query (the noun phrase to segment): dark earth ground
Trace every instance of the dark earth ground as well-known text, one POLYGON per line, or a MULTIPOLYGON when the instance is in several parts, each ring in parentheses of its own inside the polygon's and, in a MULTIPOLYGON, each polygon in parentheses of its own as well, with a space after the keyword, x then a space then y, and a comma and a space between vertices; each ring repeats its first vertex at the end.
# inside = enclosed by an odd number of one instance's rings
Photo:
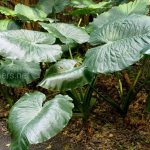
MULTIPOLYGON (((72 119, 67 127, 59 134, 50 140, 44 143, 36 145, 31 147, 30 150, 150 150, 150 115, 144 112, 147 94, 143 90, 138 93, 135 101, 130 107, 129 113, 125 119, 122 119, 114 110, 104 103, 97 103, 93 109, 91 116, 88 122, 88 126, 83 126, 81 119, 76 118, 72 119)), ((4 101, 2 97, 0 97, 0 150, 8 150, 10 142, 10 137, 6 126, 7 118, 2 117, 1 113, 7 113, 5 107, 4 101)), ((103 78, 100 83, 97 87, 110 94, 113 98, 117 99, 118 96, 116 91, 116 83, 113 78, 103 78)))

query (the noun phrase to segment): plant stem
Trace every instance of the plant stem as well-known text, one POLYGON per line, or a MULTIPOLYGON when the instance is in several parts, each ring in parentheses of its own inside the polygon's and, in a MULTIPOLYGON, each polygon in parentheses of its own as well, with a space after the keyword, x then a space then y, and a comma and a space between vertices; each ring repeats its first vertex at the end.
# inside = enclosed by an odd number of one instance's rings
POLYGON ((71 47, 69 45, 69 50, 70 58, 73 59, 72 50, 71 52, 71 47))
POLYGON ((80 18, 78 24, 78 26, 79 28, 82 21, 82 18, 80 18))
POLYGON ((81 113, 73 113, 73 117, 76 118, 80 118, 78 117, 83 118, 83 114, 81 113))
POLYGON ((123 89, 121 80, 119 78, 119 84, 120 94, 121 100, 123 96, 123 89))
POLYGON ((123 91, 122 82, 119 76, 118 72, 116 73, 115 74, 118 80, 119 88, 117 88, 121 99, 122 99, 123 95, 123 91))
POLYGON ((83 103, 84 99, 84 96, 82 88, 83 87, 79 88, 79 91, 80 97, 83 103))
POLYGON ((82 112, 81 105, 81 104, 76 94, 72 91, 66 91, 66 92, 73 100, 73 102, 76 108, 81 112, 82 112))
POLYGON ((97 77, 96 75, 88 88, 87 88, 84 98, 83 105, 82 106, 84 118, 83 116, 83 122, 86 122, 89 117, 90 111, 90 103, 93 91, 94 90, 90 87, 92 86, 93 88, 96 82, 97 77))
POLYGON ((145 58, 144 61, 142 65, 142 66, 138 72, 134 81, 130 89, 124 102, 122 108, 124 112, 125 116, 127 113, 129 108, 129 104, 130 105, 132 101, 134 96, 136 95, 135 91, 135 87, 139 79, 142 74, 146 60, 145 58))
POLYGON ((123 111, 119 105, 112 100, 110 98, 106 97, 100 93, 93 87, 91 85, 91 87, 98 95, 100 100, 100 97, 104 99, 104 101, 105 101, 112 107, 122 116, 124 116, 124 115, 123 111))

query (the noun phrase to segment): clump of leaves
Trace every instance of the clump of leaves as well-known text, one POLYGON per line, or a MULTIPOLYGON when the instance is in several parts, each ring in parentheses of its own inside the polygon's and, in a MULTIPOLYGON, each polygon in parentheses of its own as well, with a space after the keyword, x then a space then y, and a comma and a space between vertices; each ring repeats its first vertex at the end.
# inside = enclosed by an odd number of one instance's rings
MULTIPOLYGON (((98 15, 90 25, 91 31, 90 37, 84 28, 78 27, 72 24, 63 23, 59 22, 55 23, 39 23, 47 32, 43 32, 28 30, 8 30, 8 28, 1 29, 3 30, 7 29, 7 31, 0 32, 0 56, 2 56, 0 63, 0 83, 13 88, 25 86, 37 79, 41 82, 36 85, 46 89, 58 90, 61 93, 51 100, 46 100, 46 97, 43 93, 36 91, 32 93, 27 93, 16 102, 10 112, 9 121, 9 127, 12 137, 11 150, 27 150, 31 144, 35 144, 43 142, 54 136, 64 128, 72 117, 73 111, 73 107, 82 117, 85 122, 88 118, 90 113, 91 105, 93 101, 92 96, 93 90, 110 105, 118 111, 123 116, 127 115, 128 108, 132 101, 136 85, 142 72, 142 67, 139 71, 132 86, 127 95, 123 100, 123 104, 119 105, 112 100, 100 94, 95 88, 96 78, 99 73, 106 74, 120 71, 128 67, 138 61, 142 58, 146 59, 145 55, 149 56, 150 34, 150 17, 145 15, 148 11, 148 0, 137 0, 127 4, 123 4, 113 8, 108 11, 98 15), (86 53, 84 61, 80 66, 74 59, 71 50, 70 45, 74 44, 77 46, 87 42, 93 46, 86 53), (71 59, 69 59, 63 55, 62 44, 67 45, 70 53, 71 59), (42 68, 45 64, 49 64, 43 78, 40 77, 42 68)), ((22 17, 28 20, 39 21, 43 21, 47 20, 47 15, 53 11, 58 12, 63 9, 69 3, 62 3, 63 1, 45 1, 39 0, 38 4, 32 7, 25 6, 20 4, 16 6, 14 11, 12 10, 3 11, 3 13, 10 12, 11 15, 22 17), (27 14, 25 10, 32 12, 31 15, 27 14)))

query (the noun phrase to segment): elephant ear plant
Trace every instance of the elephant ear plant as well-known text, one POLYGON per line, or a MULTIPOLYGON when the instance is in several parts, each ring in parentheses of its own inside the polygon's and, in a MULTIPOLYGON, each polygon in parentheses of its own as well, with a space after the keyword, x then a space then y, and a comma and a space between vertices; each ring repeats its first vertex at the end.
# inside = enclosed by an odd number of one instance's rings
MULTIPOLYGON (((84 64, 88 67, 88 70, 92 72, 97 74, 102 73, 106 74, 107 73, 117 72, 122 70, 133 64, 138 61, 143 57, 142 50, 149 46, 150 40, 150 17, 144 15, 142 14, 146 14, 148 9, 146 9, 148 5, 148 1, 140 1, 136 0, 136 1, 121 5, 113 8, 107 12, 100 15, 91 23, 93 30, 90 37, 90 43, 95 47, 86 52, 84 64)), ((129 91, 127 95, 122 97, 122 105, 120 106, 110 99, 105 97, 99 93, 93 88, 98 95, 104 99, 119 112, 122 116, 126 116, 129 106, 133 100, 136 94, 135 87, 142 73, 146 58, 144 58, 143 64, 136 77, 134 82, 129 91)))
MULTIPOLYGON (((0 83, 12 88, 21 87, 25 86, 35 80, 39 78, 41 73, 40 63, 55 63, 46 71, 45 78, 41 83, 47 82, 51 84, 47 88, 51 87, 56 90, 66 90, 82 86, 92 81, 93 75, 84 66, 74 67, 78 63, 74 60, 70 60, 64 59, 60 60, 62 54, 61 45, 55 44, 56 40, 55 34, 48 33, 29 30, 10 30, 6 31, 0 32, 0 55, 2 56, 0 68, 0 83), (51 77, 53 79, 48 79, 51 77)), ((35 144, 40 143, 50 138, 55 135, 59 132, 66 126, 72 115, 72 111, 74 104, 72 103, 73 99, 68 96, 58 95, 53 99, 49 101, 44 103, 46 98, 44 94, 40 92, 36 92, 32 93, 27 93, 22 97, 19 100, 11 109, 8 123, 12 138, 11 149, 14 150, 26 150, 31 144, 35 144), (33 126, 35 128, 33 131, 33 126)), ((73 32, 77 32, 82 38, 73 37, 73 39, 68 35, 70 37, 65 37, 66 41, 82 43, 89 41, 89 36, 86 32, 79 28, 72 26, 75 28, 73 32)), ((71 93, 70 91, 67 93, 71 93)))
MULTIPOLYGON (((9 30, 0 32, 0 83, 9 87, 13 88, 26 86, 36 80, 41 81, 36 85, 48 90, 50 89, 59 91, 60 93, 50 100, 45 97, 47 96, 38 91, 27 93, 18 100, 11 109, 8 121, 8 125, 12 140, 10 148, 13 150, 27 150, 31 144, 35 144, 43 142, 54 136, 64 128, 71 118, 73 113, 72 110, 79 113, 83 118, 83 122, 88 119, 90 112, 93 90, 102 98, 117 110, 121 115, 125 116, 127 112, 128 107, 132 100, 135 86, 142 72, 141 68, 128 94, 123 100, 123 104, 120 106, 113 101, 97 92, 95 85, 97 74, 101 73, 105 74, 108 73, 117 72, 126 68, 138 61, 144 56, 143 51, 145 49, 150 45, 150 17, 143 15, 147 13, 148 0, 138 0, 132 2, 115 7, 108 11, 98 16, 90 25, 93 31, 89 36, 84 29, 71 24, 63 23, 38 23, 48 32, 43 32, 28 30, 9 30), (69 59, 62 57, 63 52, 61 45, 64 44, 69 45, 74 44, 79 45, 88 42, 93 46, 86 53, 84 62, 80 65, 73 58, 70 46, 69 49, 71 59, 69 59), (48 64, 48 67, 43 78, 40 76, 43 65, 48 64)), ((61 6, 61 11, 64 7, 57 1, 52 1, 60 5, 54 5, 48 1, 40 1, 36 6, 31 8, 32 12, 38 12, 38 14, 46 14, 45 17, 53 10, 58 11, 61 6), (44 9, 49 4, 50 6, 51 10, 44 9)), ((22 9, 15 8, 19 11, 23 11, 26 6, 19 4, 22 9)), ((19 14, 23 17, 22 13, 19 14)))
MULTIPOLYGON (((62 53, 60 45, 53 44, 55 41, 55 37, 47 33, 25 30, 9 30, 11 31, 0 32, 0 42, 1 44, 0 53, 3 58, 1 61, 0 70, 0 83, 13 88, 16 87, 21 87, 26 85, 31 82, 40 77, 41 70, 39 63, 43 61, 44 62, 48 61, 53 62, 61 58, 62 53)), ((69 120, 71 115, 71 111, 73 107, 73 104, 71 104, 71 98, 63 96, 59 96, 55 98, 53 102, 47 103, 43 106, 42 104, 46 97, 41 93, 36 92, 30 95, 30 94, 26 97, 21 99, 13 108, 10 116, 9 123, 10 130, 14 129, 14 132, 12 132, 12 149, 18 150, 23 149, 27 149, 28 145, 33 143, 34 141, 26 138, 25 133, 22 129, 35 119, 36 117, 39 118, 39 112, 45 114, 47 110, 48 112, 53 111, 53 107, 57 107, 58 110, 55 110, 62 114, 62 125, 58 127, 55 124, 56 130, 52 128, 53 132, 51 135, 45 135, 45 138, 41 135, 41 139, 45 139, 57 133, 69 120), (25 113, 29 112, 33 114, 31 118, 27 120, 24 117, 32 115, 25 113), (22 114, 18 111, 14 110, 24 107, 26 109, 22 109, 22 114), (12 119, 16 116, 16 117, 24 120, 20 120, 12 119), (39 99, 33 99, 37 96, 39 99), (63 102, 63 98, 67 100, 63 102), (19 112, 20 116, 18 116, 17 112, 19 112), (62 108, 64 104, 66 107, 62 108), (32 104, 30 103, 34 103, 34 107, 32 104), (33 108, 29 108, 30 105, 33 108), (31 99, 34 100, 35 101, 31 101, 31 99), (24 111, 24 116, 22 116, 24 111), (24 124, 19 124, 22 122, 24 124), (69 107, 67 107, 68 103, 69 107), (61 102, 58 101, 62 100, 61 102)), ((40 127, 38 130, 43 128, 40 127)), ((56 117, 60 116, 57 112, 58 116, 56 117)), ((39 126, 37 122, 37 127, 39 126)))

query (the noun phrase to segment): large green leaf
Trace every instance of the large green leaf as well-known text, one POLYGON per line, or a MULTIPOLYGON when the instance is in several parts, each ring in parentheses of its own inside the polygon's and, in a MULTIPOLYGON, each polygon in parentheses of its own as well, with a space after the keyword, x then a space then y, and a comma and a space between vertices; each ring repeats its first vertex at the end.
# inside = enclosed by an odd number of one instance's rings
POLYGON ((15 87, 19 87, 24 86, 30 83, 36 79, 40 77, 40 72, 41 72, 39 64, 36 64, 31 62, 29 63, 16 60, 15 61, 7 60, 8 61, 1 62, 0 69, 0 82, 1 84, 5 84, 6 86, 15 87))
POLYGON ((33 61, 38 62, 46 62, 46 61, 50 62, 54 62, 61 57, 62 51, 61 52, 61 47, 58 45, 50 45, 53 44, 55 42, 55 38, 51 35, 47 33, 34 31, 26 30, 12 30, 10 31, 0 32, 0 55, 1 55, 10 59, 16 59, 23 60, 29 62, 33 61))
POLYGON ((144 14, 148 13, 148 10, 149 0, 136 0, 133 2, 129 2, 131 3, 124 4, 114 7, 108 11, 101 14, 96 18, 94 20, 91 24, 94 26, 102 27, 104 25, 110 23, 119 19, 123 19, 121 18, 126 17, 132 14, 144 14))
POLYGON ((6 7, 0 6, 0 13, 5 15, 8 16, 16 16, 16 12, 11 9, 10 9, 6 7))
POLYGON ((18 15, 25 17, 26 20, 38 21, 42 21, 46 20, 47 14, 40 10, 35 7, 31 7, 21 4, 17 4, 15 7, 15 11, 17 14, 18 15))
POLYGON ((0 31, 10 30, 19 29, 20 28, 18 24, 14 21, 9 19, 3 19, 5 20, 0 20, 0 31))
POLYGON ((97 14, 101 9, 101 11, 108 7, 111 3, 112 2, 104 2, 94 3, 93 1, 85 0, 87 1, 82 1, 74 0, 76 1, 72 1, 72 2, 75 8, 76 7, 79 9, 76 9, 70 12, 69 14, 76 15, 91 14, 97 14))
POLYGON ((27 150, 30 144, 35 144, 43 142, 49 139, 54 136, 59 132, 65 127, 72 116, 73 103, 71 98, 67 96, 58 95, 53 99, 43 104, 46 98, 44 94, 40 92, 35 92, 33 93, 28 93, 23 96, 19 100, 13 107, 10 112, 8 123, 9 125, 9 129, 11 133, 12 141, 11 146, 11 150, 27 150))
POLYGON ((78 67, 75 67, 76 63, 74 60, 65 60, 65 59, 58 62, 49 68, 46 72, 46 74, 43 80, 39 85, 40 86, 47 89, 62 90, 67 90, 75 88, 80 87, 90 82, 93 78, 93 74, 89 72, 86 68, 82 66, 78 67))
POLYGON ((91 35, 91 43, 94 44, 101 45, 99 44, 105 43, 104 45, 93 48, 88 51, 86 55, 85 62, 84 62, 87 67, 88 67, 90 71, 97 73, 104 73, 118 71, 123 69, 134 63, 139 60, 142 56, 141 51, 150 44, 150 17, 146 16, 136 15, 132 15, 126 18, 112 22, 114 23, 108 24, 94 31, 91 35))
POLYGON ((40 9, 41 10, 47 14, 49 14, 53 12, 53 10, 55 14, 56 13, 63 11, 66 5, 68 5, 69 0, 39 0, 38 5, 37 3, 36 8, 40 9))
POLYGON ((61 23, 54 23, 48 24, 44 23, 40 23, 41 26, 50 33, 54 35, 55 37, 60 39, 62 42, 67 44, 70 43, 75 43, 73 42, 79 43, 81 44, 89 41, 89 35, 83 30, 82 29, 71 24, 61 23))

